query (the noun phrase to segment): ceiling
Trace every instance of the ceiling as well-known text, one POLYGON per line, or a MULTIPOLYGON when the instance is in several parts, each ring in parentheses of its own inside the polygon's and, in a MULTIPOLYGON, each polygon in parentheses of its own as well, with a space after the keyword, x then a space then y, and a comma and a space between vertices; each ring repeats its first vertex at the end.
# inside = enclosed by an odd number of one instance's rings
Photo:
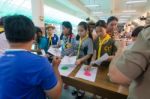
MULTIPOLYGON (((44 0, 44 9, 45 21, 49 23, 54 23, 58 24, 65 20, 67 20, 71 21, 75 24, 76 24, 83 19, 84 20, 89 17, 91 20, 96 21, 100 19, 107 20, 108 17, 112 15, 114 15, 118 17, 120 21, 120 23, 124 23, 124 22, 132 20, 143 15, 146 11, 150 11, 150 0, 44 0)), ((0 5, 0 16, 4 16, 4 15, 17 13, 22 14, 24 14, 32 18, 31 5, 31 0, 1 0, 0 5)))
POLYGON ((117 16, 120 20, 119 22, 121 23, 132 20, 143 15, 146 11, 150 11, 150 0, 45 0, 45 3, 49 5, 59 9, 63 11, 71 14, 78 17, 85 19, 88 17, 93 20, 95 21, 99 19, 107 20, 108 17, 112 15, 113 15, 117 16), (55 6, 49 3, 53 2, 52 1, 56 3, 55 6))

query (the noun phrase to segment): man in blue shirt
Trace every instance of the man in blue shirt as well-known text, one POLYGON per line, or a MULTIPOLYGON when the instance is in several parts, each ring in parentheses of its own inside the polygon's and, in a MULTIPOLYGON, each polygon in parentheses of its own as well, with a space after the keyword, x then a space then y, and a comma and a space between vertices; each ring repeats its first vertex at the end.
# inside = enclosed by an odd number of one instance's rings
POLYGON ((46 95, 52 98, 52 99, 56 99, 60 98, 62 82, 61 84, 61 78, 59 74, 57 66, 59 65, 60 61, 60 59, 56 58, 54 58, 53 63, 53 67, 54 65, 55 69, 51 66, 46 58, 33 54, 30 52, 32 44, 34 40, 35 33, 34 29, 34 25, 30 19, 24 16, 20 15, 16 15, 12 16, 7 16, 4 22, 4 27, 6 35, 6 37, 9 43, 10 47, 11 48, 7 50, 2 54, 0 56, 0 99, 46 99, 46 95))

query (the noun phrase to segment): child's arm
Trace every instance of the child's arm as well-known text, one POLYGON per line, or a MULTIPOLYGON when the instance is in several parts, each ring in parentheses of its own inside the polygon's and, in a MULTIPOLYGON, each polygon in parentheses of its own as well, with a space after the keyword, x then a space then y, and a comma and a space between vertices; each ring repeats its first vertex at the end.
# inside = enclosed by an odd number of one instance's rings
POLYGON ((76 64, 76 65, 80 65, 87 60, 93 55, 91 54, 89 54, 79 59, 77 59, 76 64))
POLYGON ((95 49, 91 60, 91 61, 95 61, 96 59, 96 53, 97 53, 95 49))

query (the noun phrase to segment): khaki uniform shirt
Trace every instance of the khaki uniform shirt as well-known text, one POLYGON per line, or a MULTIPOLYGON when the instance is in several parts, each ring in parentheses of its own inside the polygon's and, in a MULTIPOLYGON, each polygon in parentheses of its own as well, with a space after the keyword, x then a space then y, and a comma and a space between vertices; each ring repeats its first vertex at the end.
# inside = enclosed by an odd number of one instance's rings
POLYGON ((120 72, 121 72, 128 77, 131 81, 131 83, 129 89, 129 94, 128 99, 150 99, 150 27, 147 28, 143 30, 142 30, 137 39, 137 40, 131 48, 131 49, 125 51, 125 52, 121 57, 116 64, 116 65, 120 72))

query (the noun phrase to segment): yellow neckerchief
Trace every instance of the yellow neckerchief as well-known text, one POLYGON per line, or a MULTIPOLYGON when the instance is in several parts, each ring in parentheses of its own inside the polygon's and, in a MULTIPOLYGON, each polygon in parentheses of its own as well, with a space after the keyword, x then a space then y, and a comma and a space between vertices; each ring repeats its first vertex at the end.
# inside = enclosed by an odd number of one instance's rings
POLYGON ((4 28, 2 27, 0 27, 0 32, 4 32, 4 28))
POLYGON ((99 36, 99 47, 98 52, 97 59, 99 59, 101 54, 102 45, 106 42, 111 38, 109 34, 106 34, 105 38, 101 39, 100 38, 99 36))
POLYGON ((80 36, 80 39, 78 48, 77 55, 77 59, 80 53, 81 46, 84 40, 88 38, 88 35, 86 35, 82 40, 80 36))
POLYGON ((52 45, 52 36, 54 35, 49 35, 49 45, 52 45))

